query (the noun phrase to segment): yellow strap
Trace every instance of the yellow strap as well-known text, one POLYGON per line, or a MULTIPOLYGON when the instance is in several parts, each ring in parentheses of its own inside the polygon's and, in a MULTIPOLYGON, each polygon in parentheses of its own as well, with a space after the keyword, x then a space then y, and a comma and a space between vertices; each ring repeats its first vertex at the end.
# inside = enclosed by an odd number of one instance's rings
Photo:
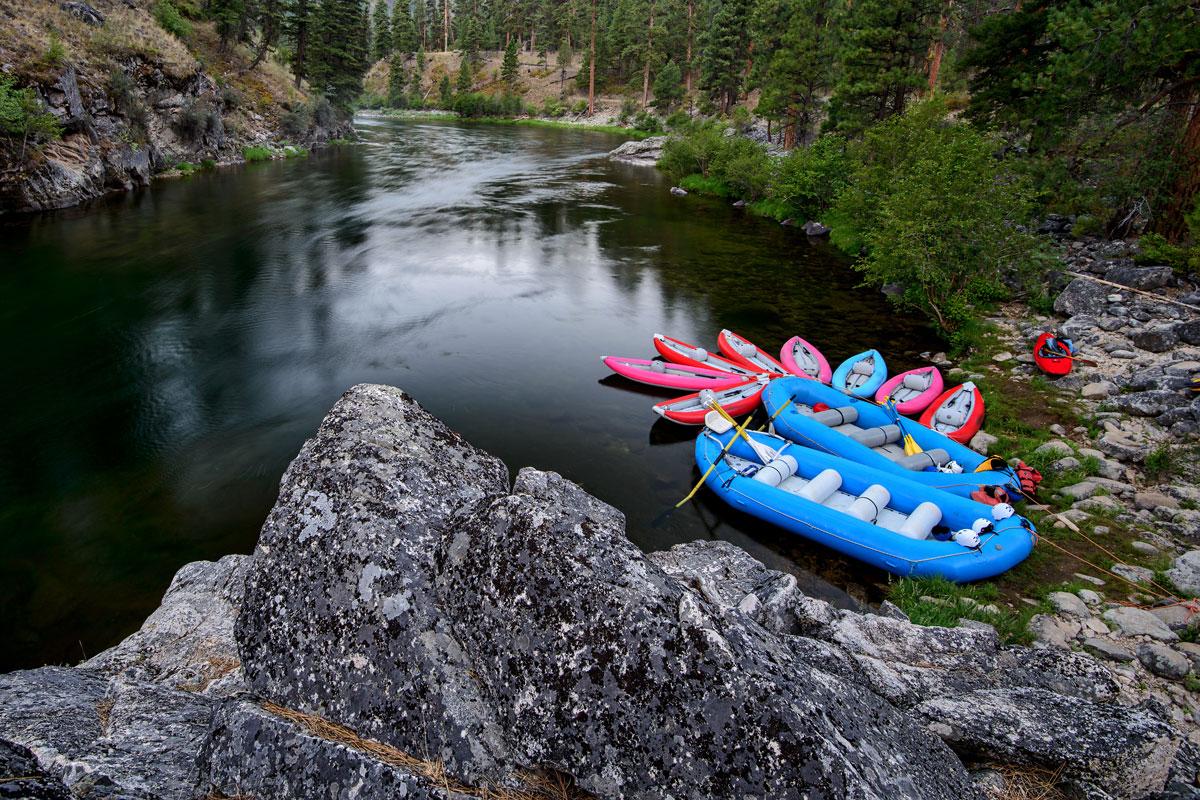
MULTIPOLYGON (((675 508, 679 508, 693 498, 698 491, 716 467, 724 453, 729 450, 738 437, 736 435, 731 437, 729 441, 722 450, 721 453, 713 462, 703 475, 700 480, 684 498, 675 505, 675 508)), ((754 416, 750 414, 738 429, 738 432, 744 436, 744 430, 754 416)), ((729 418, 729 415, 722 409, 720 409, 724 417, 729 418)))

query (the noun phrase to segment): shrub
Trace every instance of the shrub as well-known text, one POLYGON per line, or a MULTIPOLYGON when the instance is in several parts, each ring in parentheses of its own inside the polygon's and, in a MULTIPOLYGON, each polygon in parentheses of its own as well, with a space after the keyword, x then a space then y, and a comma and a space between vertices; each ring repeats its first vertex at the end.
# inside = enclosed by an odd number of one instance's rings
POLYGON ((216 168, 216 161, 211 158, 206 158, 202 160, 200 165, 201 169, 208 171, 216 168))
POLYGON ((174 4, 169 0, 158 0, 153 10, 155 19, 164 30, 179 38, 187 38, 192 33, 192 26, 182 15, 174 4))
POLYGON ((192 141, 198 141, 209 135, 217 136, 223 134, 223 122, 219 107, 205 97, 201 97, 193 100, 183 108, 174 123, 177 130, 192 141))
POLYGON ((748 109, 743 106, 736 106, 733 110, 731 116, 731 121, 735 131, 741 134, 745 134, 749 132, 753 125, 753 119, 748 109))
POLYGON ((699 174, 707 177, 713 157, 722 146, 725 138, 722 126, 716 123, 709 122, 695 125, 683 134, 671 136, 664 145, 663 153, 658 163, 659 168, 676 182, 689 174, 699 174))
POLYGON ((584 114, 588 108, 588 104, 586 100, 580 99, 573 104, 571 108, 572 113, 576 115, 584 114))
POLYGON ((787 215, 811 219, 818 218, 832 203, 835 197, 846 187, 850 170, 845 141, 838 135, 828 134, 819 138, 809 146, 797 148, 778 162, 775 179, 768 192, 769 199, 788 211, 787 215))
POLYGON ((946 120, 944 105, 935 100, 917 104, 904 114, 869 129, 855 151, 856 169, 835 203, 834 213, 856 229, 867 252, 855 265, 872 285, 898 284, 903 290, 890 298, 900 306, 922 310, 950 335, 973 317, 973 305, 993 301, 1007 294, 1002 278, 1009 272, 1029 276, 1042 265, 1035 238, 1017 228, 1032 212, 1032 192, 1026 181, 1013 174, 996 155, 997 142, 970 126, 946 120))
POLYGON ((647 133, 657 133, 663 130, 661 121, 655 116, 645 111, 641 111, 633 118, 633 126, 636 130, 647 133))
POLYGON ((685 111, 681 110, 677 110, 668 115, 665 121, 665 127, 671 131, 680 130, 690 126, 692 121, 690 115, 685 111))
POLYGON ((48 46, 42 57, 42 62, 49 66, 61 66, 66 60, 66 50, 56 34, 51 32, 48 46))
POLYGON ((730 189, 732 194, 740 199, 755 200, 763 195, 771 179, 772 163, 764 148, 756 142, 739 136, 725 136, 722 144, 714 154, 710 169, 710 175, 725 183, 730 189))
POLYGON ((622 99, 622 101, 618 119, 621 124, 628 124, 638 111, 638 106, 636 102, 632 97, 627 96, 622 99))
POLYGON ((281 115, 280 121, 280 129, 283 134, 291 138, 302 138, 308 131, 312 122, 312 112, 307 105, 301 104, 281 115))
POLYGON ((251 163, 269 160, 273 158, 273 152, 269 147, 263 146, 248 146, 243 149, 243 158, 247 163, 251 163))
POLYGON ((330 128, 337 122, 337 113, 333 105, 327 97, 320 95, 311 101, 309 107, 314 125, 321 128, 330 128))
POLYGON ((547 98, 544 102, 541 111, 542 116, 557 118, 563 116, 566 110, 564 104, 556 98, 547 98))
POLYGON ((15 88, 12 77, 0 73, 0 134, 10 137, 22 139, 22 154, 26 145, 31 142, 36 146, 48 141, 59 138, 62 134, 62 129, 54 115, 45 111, 34 89, 28 87, 19 89, 15 88))

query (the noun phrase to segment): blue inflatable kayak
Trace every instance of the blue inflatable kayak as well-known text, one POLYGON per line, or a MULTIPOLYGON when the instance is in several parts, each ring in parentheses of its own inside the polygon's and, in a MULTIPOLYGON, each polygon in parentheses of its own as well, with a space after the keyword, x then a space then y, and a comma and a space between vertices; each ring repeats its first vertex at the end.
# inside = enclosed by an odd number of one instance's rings
POLYGON ((882 356, 877 350, 871 349, 850 357, 835 370, 830 383, 833 387, 853 396, 866 398, 873 397, 878 389, 887 379, 887 366, 882 356))
POLYGON ((837 455, 880 471, 903 475, 911 480, 967 497, 985 486, 1002 486, 1012 500, 1018 499, 1019 480, 1012 468, 976 470, 984 465, 986 458, 963 445, 910 419, 901 419, 899 425, 890 410, 865 400, 856 399, 813 380, 787 377, 772 381, 762 395, 763 404, 772 421, 774 431, 787 439, 813 449, 837 455), (906 455, 902 439, 907 432, 922 450, 914 455, 906 455), (813 412, 817 404, 824 404, 828 409, 813 412))
POLYGON ((758 446, 754 450, 738 436, 723 456, 722 451, 737 434, 731 427, 721 434, 706 427, 696 440, 695 460, 702 473, 715 465, 706 482, 709 488, 732 507, 898 576, 939 576, 960 583, 996 576, 1019 564, 1030 554, 1037 535, 1031 523, 1013 513, 1010 505, 990 506, 931 488, 896 474, 879 471, 832 455, 813 451, 767 433, 748 433, 758 446))

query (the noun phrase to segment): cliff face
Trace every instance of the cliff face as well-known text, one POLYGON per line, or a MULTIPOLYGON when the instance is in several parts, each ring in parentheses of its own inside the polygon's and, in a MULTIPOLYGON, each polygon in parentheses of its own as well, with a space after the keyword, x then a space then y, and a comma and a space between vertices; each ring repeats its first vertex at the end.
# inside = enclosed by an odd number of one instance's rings
POLYGON ((254 554, 185 566, 141 632, 76 668, 49 667, 0 676, 0 794, 36 785, 39 797, 175 797, 336 798, 453 797, 746 797, 974 798, 999 776, 978 766, 1055 773, 1063 788, 1094 798, 1197 797, 1195 750, 1154 704, 1126 706, 1108 669, 1082 652, 1000 647, 992 629, 917 627, 892 607, 877 616, 838 610, 798 592, 795 578, 766 568, 727 542, 698 542, 647 556, 627 542, 622 514, 556 474, 525 468, 510 486, 505 465, 466 442, 397 388, 359 385, 343 396, 289 468, 254 554))
POLYGON ((310 148, 352 134, 348 120, 340 119, 327 105, 293 86, 284 67, 267 59, 251 68, 252 56, 239 46, 222 47, 209 23, 189 22, 183 39, 164 30, 153 16, 154 3, 143 0, 95 0, 91 3, 0 0, 0 67, 18 87, 31 87, 61 126, 62 138, 36 146, 18 136, 0 136, 0 213, 65 208, 108 193, 146 185, 154 175, 187 165, 242 162, 244 148, 252 145, 273 147, 288 143, 310 148))

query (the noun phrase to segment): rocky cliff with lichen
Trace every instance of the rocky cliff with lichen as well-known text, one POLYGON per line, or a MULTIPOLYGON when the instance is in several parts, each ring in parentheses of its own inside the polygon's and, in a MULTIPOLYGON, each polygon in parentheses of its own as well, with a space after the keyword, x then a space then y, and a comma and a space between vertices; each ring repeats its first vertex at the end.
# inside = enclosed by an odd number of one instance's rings
POLYGON ((946 629, 916 626, 888 603, 875 615, 839 610, 800 592, 793 577, 766 568, 728 542, 697 542, 647 556, 625 539, 623 515, 557 474, 523 468, 512 482, 504 463, 470 445, 399 389, 363 385, 346 393, 290 466, 254 553, 185 566, 139 633, 75 668, 49 667, 0 675, 0 796, 185 798, 604 797, 766 797, 973 798, 1039 781, 1071 795, 1098 798, 1198 797, 1196 749, 1153 701, 1130 705, 1103 663, 1084 653, 1002 646, 987 626, 946 629))
POLYGON ((34 0, 28 3, 0 0, 0 75, 13 90, 33 89, 37 106, 52 115, 62 135, 36 138, 0 131, 0 213, 66 208, 105 194, 145 186, 156 175, 244 161, 245 148, 255 146, 280 157, 351 135, 349 124, 326 103, 295 87, 283 67, 269 59, 251 67, 252 57, 237 46, 221 46, 210 23, 180 21, 180 36, 166 31, 154 17, 155 4, 146 0, 34 0))

